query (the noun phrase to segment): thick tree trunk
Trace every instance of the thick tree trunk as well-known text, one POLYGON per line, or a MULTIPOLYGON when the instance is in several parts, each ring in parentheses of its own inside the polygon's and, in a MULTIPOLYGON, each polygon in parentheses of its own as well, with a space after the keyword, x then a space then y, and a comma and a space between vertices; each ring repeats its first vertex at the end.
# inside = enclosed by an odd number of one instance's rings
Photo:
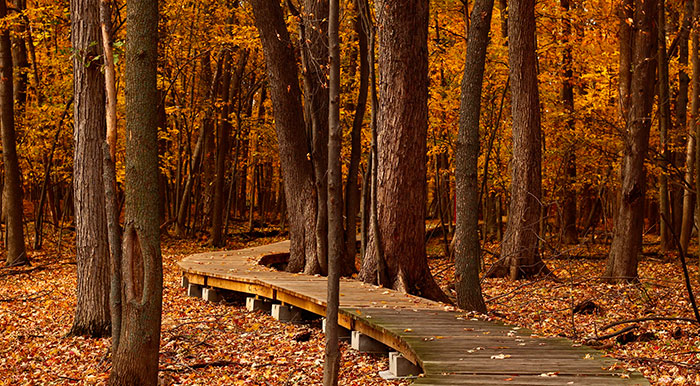
POLYGON ((266 60, 270 92, 278 140, 280 160, 285 188, 291 243, 288 270, 294 272, 303 270, 308 273, 317 273, 319 265, 316 256, 315 222, 317 204, 314 183, 312 164, 307 157, 308 145, 301 102, 301 93, 298 83, 296 61, 282 11, 278 3, 264 0, 251 0, 256 26, 259 32, 266 60))
POLYGON ((460 125, 457 143, 455 170, 457 215, 454 239, 457 303, 460 308, 486 313, 486 308, 479 280, 480 258, 480 245, 478 229, 479 209, 478 163, 479 149, 479 128, 484 69, 494 0, 476 0, 471 15, 471 26, 468 33, 464 75, 461 84, 460 125))
POLYGON ((342 137, 342 129, 340 125, 340 77, 339 0, 330 0, 328 37, 330 60, 329 93, 329 106, 328 125, 329 129, 327 177, 328 187, 328 245, 329 249, 326 324, 326 344, 324 360, 324 371, 323 382, 324 386, 334 386, 338 384, 340 361, 340 355, 338 337, 339 332, 338 317, 341 263, 345 254, 345 250, 343 242, 343 197, 341 157, 342 137))
POLYGON ((509 18, 509 70, 511 78, 513 147, 511 189, 511 200, 506 231, 501 249, 501 259, 491 270, 490 274, 497 276, 506 276, 513 280, 535 276, 547 270, 539 254, 539 247, 541 180, 541 141, 540 112, 537 75, 537 60, 535 50, 535 33, 534 0, 519 1, 511 0, 508 2, 509 18))
MULTIPOLYGON (((646 183, 646 175, 644 167, 644 160, 647 152, 651 120, 651 112, 655 93, 654 87, 656 64, 656 17, 657 5, 656 0, 635 0, 634 15, 634 28, 631 58, 633 71, 630 84, 629 107, 626 123, 626 133, 624 137, 624 153, 622 163, 621 199, 614 223, 614 234, 604 276, 611 282, 633 280, 637 278, 637 269, 638 255, 641 251, 646 183)), ((624 42, 621 42, 621 50, 625 48, 624 42)))
POLYGON ((69 334, 93 337, 109 336, 111 323, 109 300, 110 285, 109 274, 109 257, 104 193, 102 175, 102 145, 105 140, 106 131, 105 108, 105 84, 100 61, 95 60, 101 53, 101 45, 95 45, 94 41, 101 41, 99 0, 73 0, 71 4, 72 29, 71 34, 73 51, 74 93, 75 97, 74 112, 74 174, 73 181, 76 233, 77 287, 77 299, 74 322, 69 334))
MULTIPOLYGON (((15 25, 13 37, 11 40, 12 44, 12 53, 13 63, 15 68, 13 90, 13 97, 17 109, 24 110, 27 98, 27 90, 29 67, 27 47, 25 37, 27 34, 27 21, 26 17, 21 16, 15 25)), ((15 12, 21 13, 26 11, 26 0, 13 0, 14 4, 15 12)))
POLYGON ((125 227, 123 244, 122 285, 122 320, 119 346, 113 347, 112 366, 109 385, 157 385, 162 302, 162 264, 159 235, 158 211, 160 206, 158 190, 153 188, 158 184, 158 163, 157 110, 153 107, 158 105, 159 101, 156 83, 158 27, 158 0, 132 0, 127 5, 127 31, 125 89, 126 125, 125 227))
POLYGON ((618 108, 620 117, 625 121, 628 117, 632 69, 632 56, 634 41, 634 36, 631 23, 634 13, 634 4, 635 0, 622 0, 618 9, 618 16, 620 20, 619 27, 619 42, 620 46, 619 55, 619 104, 618 108))
MULTIPOLYGON (((22 183, 16 149, 13 94, 13 66, 9 31, 5 29, 0 34, 0 122, 2 138, 2 150, 5 174, 4 185, 4 214, 7 228, 6 243, 7 249, 6 266, 16 266, 29 264, 29 259, 26 253, 24 240, 23 219, 22 183)), ((7 7, 5 1, 0 1, 0 18, 7 17, 7 7)))
POLYGON ((427 131, 428 65, 427 35, 428 25, 428 0, 411 0, 402 3, 383 0, 375 3, 378 17, 379 59, 379 106, 377 118, 377 221, 379 240, 374 234, 371 238, 360 275, 363 280, 373 282, 377 279, 377 258, 383 255, 385 264, 387 285, 401 291, 439 300, 448 300, 432 277, 427 262, 425 246, 426 184, 427 159, 426 152, 427 131))

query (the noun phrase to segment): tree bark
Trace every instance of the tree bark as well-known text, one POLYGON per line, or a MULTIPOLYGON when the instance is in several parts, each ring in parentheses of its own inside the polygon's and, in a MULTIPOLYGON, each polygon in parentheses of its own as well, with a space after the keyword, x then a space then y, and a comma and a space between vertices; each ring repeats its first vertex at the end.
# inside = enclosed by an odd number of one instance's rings
MULTIPOLYGON (((327 203, 328 213, 328 245, 329 249, 326 324, 326 339, 323 382, 324 386, 334 386, 338 384, 340 361, 338 315, 341 265, 345 251, 343 240, 343 205, 342 170, 341 163, 342 131, 340 124, 340 77, 339 0, 330 0, 328 37, 330 62, 329 91, 329 106, 328 125, 329 129, 327 177, 328 187, 327 203)), ((319 201, 319 205, 324 204, 319 201)))
POLYGON ((316 242, 317 252, 316 257, 322 273, 327 273, 328 267, 328 209, 324 203, 327 201, 328 141, 329 132, 328 119, 329 99, 326 68, 329 55, 328 46, 328 24, 329 0, 305 0, 303 17, 306 37, 303 46, 307 53, 304 71, 305 83, 309 88, 304 92, 309 94, 312 135, 312 150, 311 157, 314 169, 318 207, 316 219, 316 242))
POLYGON ((105 84, 100 61, 96 60, 101 54, 101 45, 95 45, 94 41, 101 41, 99 0, 73 0, 71 5, 73 61, 74 89, 75 100, 74 109, 74 175, 73 180, 76 234, 77 290, 77 300, 73 325, 69 334, 83 336, 100 337, 109 335, 111 322, 109 300, 110 281, 109 276, 109 261, 104 189, 102 182, 102 145, 105 140, 106 127, 105 114, 105 84))
MULTIPOLYGON (((4 200, 5 218, 7 230, 6 241, 7 245, 6 266, 17 266, 29 264, 29 259, 26 253, 24 240, 22 186, 21 177, 16 149, 16 143, 14 117, 13 88, 13 65, 9 32, 6 28, 0 34, 0 122, 2 138, 2 150, 5 174, 4 185, 4 200)), ((0 1, 0 18, 7 17, 7 6, 5 1, 0 1)))
POLYGON ((657 105, 659 118, 660 158, 661 173, 659 177, 659 204, 660 216, 658 220, 660 231, 660 246, 662 251, 667 251, 672 248, 673 240, 672 240, 670 227, 671 216, 669 198, 668 175, 668 169, 670 165, 670 155, 668 149, 668 133, 671 128, 671 121, 669 72, 666 48, 666 35, 665 0, 658 0, 657 19, 657 55, 658 77, 657 81, 658 99, 657 105))
POLYGON ((402 3, 382 0, 375 3, 378 17, 379 61, 379 106, 377 118, 377 232, 372 235, 360 276, 363 281, 375 282, 377 275, 377 258, 383 255, 386 269, 386 284, 397 290, 434 299, 447 301, 446 297, 434 280, 428 267, 425 247, 426 187, 427 158, 426 151, 427 134, 428 64, 427 34, 428 26, 428 0, 411 0, 402 3))
POLYGON ((513 146, 511 181, 511 201, 508 216, 508 222, 501 249, 501 260, 492 267, 490 274, 494 276, 506 276, 511 280, 531 277, 542 273, 547 270, 539 254, 539 240, 541 201, 541 152, 542 140, 540 122, 540 112, 537 76, 537 59, 535 49, 535 33, 534 0, 519 1, 511 0, 508 3, 509 14, 508 34, 509 44, 509 72, 511 81, 513 146))
POLYGON ((481 109, 481 101, 486 54, 492 13, 494 4, 494 0, 476 0, 471 15, 471 26, 468 33, 464 75, 462 79, 459 130, 456 153, 455 170, 456 201, 457 207, 456 228, 454 237, 457 303, 460 308, 486 313, 486 308, 479 280, 480 258, 480 245, 478 228, 479 210, 478 161, 480 144, 479 139, 479 128, 481 109))
POLYGON ((298 83, 296 61, 291 40, 285 24, 281 8, 278 3, 262 0, 251 0, 256 26, 259 32, 267 65, 268 78, 278 140, 280 161, 285 187, 291 244, 288 271, 297 272, 303 270, 308 273, 315 273, 319 270, 316 254, 315 224, 317 203, 314 188, 313 169, 308 152, 308 144, 301 102, 301 93, 298 83))
MULTIPOLYGON (((16 23, 13 36, 11 40, 12 46, 12 56, 15 69, 13 89, 13 97, 17 109, 23 111, 27 98, 27 90, 29 67, 27 47, 25 37, 27 34, 27 20, 25 16, 21 15, 16 23)), ((15 11, 21 14, 26 11, 26 0, 13 0, 15 11)))
POLYGON ((684 35, 679 37, 679 53, 678 96, 676 100, 676 121, 679 131, 688 133, 687 139, 685 159, 685 171, 683 179, 683 196, 681 214, 679 238, 683 250, 687 252, 690 239, 694 217, 694 190, 692 187, 694 171, 695 141, 695 136, 694 132, 689 130, 687 119, 688 95, 690 79, 685 68, 688 63, 688 39, 693 17, 693 0, 685 0, 684 15, 682 31, 686 31, 684 35))
MULTIPOLYGON (((568 14, 570 8, 570 4, 569 0, 560 0, 560 6, 565 15, 562 22, 563 46, 564 44, 562 59, 563 74, 561 93, 562 101, 566 116, 566 126, 570 134, 575 133, 574 108, 574 77, 573 72, 571 19, 568 14)), ((574 244, 578 242, 578 235, 576 223, 577 216, 577 207, 576 192, 572 185, 576 182, 576 176, 577 172, 576 165, 575 145, 571 143, 568 148, 564 159, 565 175, 565 181, 563 185, 562 230, 562 241, 566 244, 574 244)))
MULTIPOLYGON (((656 20, 657 4, 655 0, 635 0, 633 25, 634 29, 631 56, 633 71, 630 84, 629 109, 626 121, 626 132, 624 136, 624 153, 622 163, 621 199, 614 221, 614 234, 604 276, 610 282, 636 280, 638 255, 641 251, 646 183, 644 160, 647 153, 651 119, 651 112, 655 92, 654 87, 656 64, 656 20)), ((621 51, 626 45, 621 40, 621 51)))
POLYGON ((355 30, 358 35, 358 39, 360 66, 360 76, 359 91, 353 121, 351 137, 351 156, 345 192, 345 211, 346 215, 345 224, 345 263, 344 274, 350 274, 356 271, 355 262, 357 240, 357 216, 360 209, 360 191, 358 182, 360 161, 362 149, 361 140, 362 128, 366 111, 368 96, 369 74, 368 47, 368 36, 362 25, 360 6, 358 2, 363 0, 357 0, 355 4, 357 11, 355 23, 355 30))
POLYGON ((158 0, 132 0, 127 5, 127 29, 125 89, 126 125, 125 227, 123 245, 121 338, 117 347, 113 347, 112 368, 109 380, 109 385, 157 385, 157 380, 162 304, 162 263, 159 235, 158 211, 160 206, 157 186, 159 173, 158 164, 158 126, 157 107, 159 100, 156 83, 158 28, 158 0))

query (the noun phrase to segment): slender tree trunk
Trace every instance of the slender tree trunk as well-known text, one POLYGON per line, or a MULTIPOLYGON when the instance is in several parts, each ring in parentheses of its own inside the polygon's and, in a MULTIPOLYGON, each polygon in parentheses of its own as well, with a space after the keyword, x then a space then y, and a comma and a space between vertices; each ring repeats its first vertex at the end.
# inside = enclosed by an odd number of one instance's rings
MULTIPOLYGON (((694 187, 694 179, 696 176, 696 154, 697 140, 696 133, 698 126, 697 119, 700 112, 700 57, 697 44, 700 43, 700 32, 696 26, 692 28, 691 36, 693 43, 691 54, 692 78, 691 110, 689 116, 688 135, 684 179, 683 212, 681 230, 680 243, 684 251, 688 251, 689 246, 695 220, 695 202, 697 196, 694 187)), ((687 6, 685 11, 693 16, 685 15, 688 20, 696 20, 698 12, 694 0, 686 0, 693 5, 687 6)))
POLYGON ((486 313, 486 308, 479 280, 480 258, 480 246, 478 230, 479 206, 478 165, 479 147, 479 126, 481 110, 481 101, 486 54, 492 12, 494 4, 493 0, 476 0, 471 15, 471 26, 468 33, 464 75, 462 79, 460 113, 460 126, 457 144, 455 170, 457 210, 455 236, 455 275, 457 294, 457 303, 460 308, 486 313))
MULTIPOLYGON (((200 169, 201 161, 206 139, 212 128, 211 119, 208 106, 203 120, 190 164, 190 169, 184 186, 182 192, 177 211, 176 230, 177 237, 183 237, 185 233, 185 225, 187 222, 187 214, 189 209, 196 171, 200 169)), ((213 77, 211 73, 211 59, 209 53, 205 52, 200 61, 202 74, 200 82, 203 86, 201 91, 205 93, 206 100, 209 101, 213 98, 213 93, 216 88, 213 78, 218 79, 218 75, 213 77)))
POLYGON ((362 128, 365 115, 368 96, 369 70, 367 34, 362 26, 362 22, 360 13, 358 1, 354 1, 358 12, 354 25, 358 36, 360 67, 360 77, 359 90, 353 122, 351 138, 351 156, 345 192, 345 211, 346 215, 345 226, 345 255, 344 274, 349 274, 355 271, 355 258, 357 251, 357 235, 356 231, 357 223, 357 215, 360 209, 360 192, 358 182, 358 175, 362 150, 361 141, 362 128))
MULTIPOLYGON (((0 123, 2 135, 2 150, 5 174, 4 185, 4 214, 7 228, 6 241, 7 252, 6 259, 6 266, 17 266, 29 264, 29 259, 26 253, 24 240, 22 186, 20 170, 17 156, 14 119, 13 86, 13 65, 9 32, 6 28, 0 34, 0 123)), ((5 1, 0 1, 0 18, 7 17, 7 6, 5 1)))
POLYGON ((517 1, 512 0, 508 2, 509 17, 508 32, 509 66, 512 94, 513 148, 511 188, 511 200, 506 231, 501 249, 501 259, 492 269, 490 273, 496 276, 506 276, 512 280, 530 277, 540 274, 547 270, 539 255, 539 247, 541 180, 541 136, 539 96, 537 78, 537 60, 535 52, 535 33, 534 0, 517 1))
POLYGON ((382 0, 375 3, 378 17, 379 61, 379 106, 377 118, 377 228, 380 239, 372 236, 360 277, 366 281, 376 281, 377 256, 383 255, 386 271, 387 286, 401 291, 439 300, 448 300, 434 280, 428 267, 425 246, 427 143, 428 56, 427 39, 429 5, 427 0, 413 0, 402 3, 382 0))
POLYGON ((272 101, 279 147, 280 162, 285 186, 291 243, 288 270, 294 272, 303 270, 308 273, 318 273, 318 261, 316 257, 316 244, 315 235, 317 199, 314 190, 313 166, 307 157, 308 145, 301 101, 301 93, 298 84, 296 61, 282 11, 278 3, 264 0, 251 0, 256 26, 259 33, 266 59, 271 101, 272 101))
POLYGON ((670 164, 670 155, 668 149, 668 133, 671 128, 671 121, 669 72, 666 48, 666 35, 665 0, 658 0, 657 21, 657 54, 658 76, 657 84, 658 96, 658 101, 657 103, 659 116, 660 156, 661 173, 659 177, 659 204, 660 215, 659 219, 660 237, 660 245, 662 251, 667 251, 672 248, 673 239, 672 241, 670 226, 671 216, 669 198, 668 175, 668 171, 670 164))
MULTIPOLYGON (((646 175, 644 167, 644 161, 648 148, 651 112, 654 96, 654 85, 656 65, 656 17, 657 5, 656 0, 635 0, 634 15, 634 31, 631 55, 633 71, 630 84, 629 107, 626 123, 625 145, 622 166, 621 200, 614 222, 614 234, 604 276, 611 282, 633 280, 637 278, 637 267, 638 255, 641 251, 646 183, 646 175)), ((621 50, 627 48, 621 41, 621 50)))
POLYGON ((330 60, 329 99, 329 110, 328 123, 329 131, 328 154, 328 239, 329 255, 326 321, 326 339, 323 382, 324 386, 334 386, 338 384, 338 379, 340 363, 340 355, 338 337, 338 317, 341 263, 345 254, 345 250, 343 242, 343 216, 341 152, 342 140, 342 129, 340 125, 340 74, 339 21, 339 0, 330 0, 328 37, 330 60))
POLYGON ((105 82, 100 63, 96 58, 102 54, 100 45, 95 45, 94 41, 101 41, 99 0, 74 0, 71 4, 72 31, 71 35, 73 50, 74 94, 76 98, 74 106, 74 175, 73 180, 76 234, 77 290, 77 299, 74 322, 69 334, 93 337, 102 337, 110 334, 110 324, 109 291, 110 287, 108 246, 104 191, 102 183, 102 145, 105 139, 106 128, 105 113, 105 82))
MULTIPOLYGON (((565 14, 562 28, 563 40, 562 44, 564 45, 562 58, 563 74, 561 94, 563 106, 566 113, 566 125, 568 130, 571 134, 575 133, 574 108, 574 79, 573 75, 572 42, 571 21, 568 15, 570 8, 570 4, 569 0, 560 0, 560 6, 565 14)), ((563 185, 564 195, 562 213, 562 241, 567 244, 575 244, 578 240, 578 234, 576 225, 577 213, 577 205, 576 192, 573 186, 576 180, 577 171, 576 166, 576 146, 572 143, 566 151, 565 161, 565 181, 563 185)))
POLYGON ((159 236, 158 210, 160 206, 157 185, 159 172, 158 163, 157 110, 153 108, 159 101, 156 83, 158 28, 158 0, 132 0, 127 5, 127 31, 125 89, 126 101, 126 166, 125 187, 126 203, 122 274, 122 312, 121 337, 117 346, 112 348, 112 368, 109 381, 109 385, 157 385, 162 302, 162 263, 159 236))
MULTIPOLYGON (((688 96, 690 80, 686 68, 688 64, 688 40, 693 17, 693 0, 685 0, 683 21, 681 31, 684 34, 678 36, 679 42, 679 54, 678 61, 679 65, 678 82, 678 91, 675 108, 676 122, 679 133, 688 132, 688 124, 687 120, 688 110, 688 96)), ((685 160, 686 171, 683 176, 682 195, 682 201, 680 209, 674 215, 674 227, 677 226, 677 234, 679 234, 680 242, 684 251, 688 250, 691 229, 689 221, 692 217, 694 205, 693 199, 694 191, 692 188, 692 182, 694 166, 694 133, 689 133, 686 145, 688 148, 693 142, 693 147, 687 149, 685 156, 685 160), (691 156, 689 160, 686 157, 691 156)), ((679 163, 681 162, 679 153, 679 163)))
POLYGON ((309 94, 310 102, 310 115, 312 130, 311 157, 314 169, 318 207, 316 219, 316 242, 317 252, 316 257, 322 273, 327 273, 328 245, 328 209, 324 203, 327 201, 328 135, 328 109, 329 104, 328 87, 324 84, 327 77, 325 69, 328 58, 328 20, 324 15, 328 15, 329 5, 328 0, 305 0, 303 17, 304 21, 306 38, 303 45, 307 53, 307 60, 304 75, 308 89, 304 91, 309 94))

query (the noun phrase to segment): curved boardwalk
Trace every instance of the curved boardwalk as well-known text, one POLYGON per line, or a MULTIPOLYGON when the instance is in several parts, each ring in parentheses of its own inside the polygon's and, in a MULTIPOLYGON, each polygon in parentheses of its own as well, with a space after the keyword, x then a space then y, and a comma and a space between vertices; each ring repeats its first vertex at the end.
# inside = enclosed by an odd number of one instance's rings
MULTIPOLYGON (((602 357, 600 352, 575 345, 567 339, 536 337, 528 330, 499 323, 466 318, 463 314, 443 304, 352 280, 341 280, 339 323, 345 328, 358 331, 389 346, 423 369, 424 373, 414 381, 415 385, 487 385, 492 384, 521 385, 649 385, 639 373, 624 374, 608 370, 616 361, 602 357)), ((326 279, 322 277, 271 271, 257 264, 262 257, 288 254, 289 242, 285 242, 234 251, 201 253, 184 258, 179 264, 190 283, 251 294, 301 308, 320 315, 325 315, 326 293, 326 279)))

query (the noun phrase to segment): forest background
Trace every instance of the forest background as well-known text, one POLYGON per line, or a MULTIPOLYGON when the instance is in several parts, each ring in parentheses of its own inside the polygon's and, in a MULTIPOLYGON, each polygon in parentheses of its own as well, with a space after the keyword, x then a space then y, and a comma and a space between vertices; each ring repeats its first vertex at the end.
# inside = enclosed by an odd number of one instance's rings
MULTIPOLYGON (((158 76, 159 101, 159 183, 161 232, 172 236, 192 238, 219 247, 231 247, 240 243, 236 232, 245 232, 249 237, 269 235, 284 229, 287 221, 274 121, 262 48, 249 4, 210 1, 164 2, 160 4, 158 76), (217 199, 216 184, 225 186, 217 199)), ((617 2, 595 1, 536 3, 537 70, 541 111, 542 193, 540 200, 540 244, 544 257, 567 261, 607 256, 619 203, 621 169, 627 125, 620 101, 620 25, 634 24, 617 2)), ((68 1, 16 1, 2 25, 11 31, 17 150, 24 198, 24 227, 34 250, 60 248, 63 232, 70 232, 75 211, 72 198, 74 139, 72 129, 73 78, 70 63, 76 54, 70 43, 70 11, 68 1), (58 245, 42 246, 45 236, 58 245)), ((694 135, 688 101, 697 93, 690 85, 689 56, 696 55, 697 48, 689 44, 692 9, 687 2, 667 2, 663 7, 667 22, 663 30, 668 49, 669 120, 665 128, 657 108, 651 117, 644 211, 645 254, 672 265, 676 237, 683 255, 690 247, 691 228, 681 226, 693 219, 694 135)), ((460 83, 463 77, 470 4, 456 1, 431 1, 428 32, 429 78, 427 161, 428 215, 438 241, 429 251, 430 256, 443 255, 446 261, 432 261, 433 271, 448 295, 452 286, 449 236, 453 233, 455 220, 455 155, 459 124, 460 83)), ((481 97, 480 151, 477 164, 481 213, 481 238, 490 264, 489 252, 497 254, 510 204, 512 140, 506 17, 504 1, 494 8, 481 97)), ((341 16, 341 118, 345 144, 350 144, 361 73, 360 35, 354 2, 346 2, 341 16)), ((118 3, 113 16, 117 90, 122 90, 124 32, 123 4, 118 3)), ((366 161, 371 149, 370 113, 366 115, 362 127, 359 183, 362 197, 370 196, 366 161)), ((117 102, 118 139, 116 155, 118 184, 124 184, 124 96, 120 92, 117 102)), ((293 41, 300 41, 301 18, 287 5, 284 12, 293 41)), ((693 358, 674 362, 667 374, 694 376, 693 358)), ((350 174, 350 145, 342 151, 344 177, 350 174)), ((603 275, 599 264, 577 278, 603 275)), ((370 200, 365 198, 361 218, 368 218, 370 200)), ((562 276, 557 262, 548 267, 562 276)), ((123 205, 124 195, 118 190, 119 206, 123 205)), ((679 316, 672 306, 667 315, 679 316)))

